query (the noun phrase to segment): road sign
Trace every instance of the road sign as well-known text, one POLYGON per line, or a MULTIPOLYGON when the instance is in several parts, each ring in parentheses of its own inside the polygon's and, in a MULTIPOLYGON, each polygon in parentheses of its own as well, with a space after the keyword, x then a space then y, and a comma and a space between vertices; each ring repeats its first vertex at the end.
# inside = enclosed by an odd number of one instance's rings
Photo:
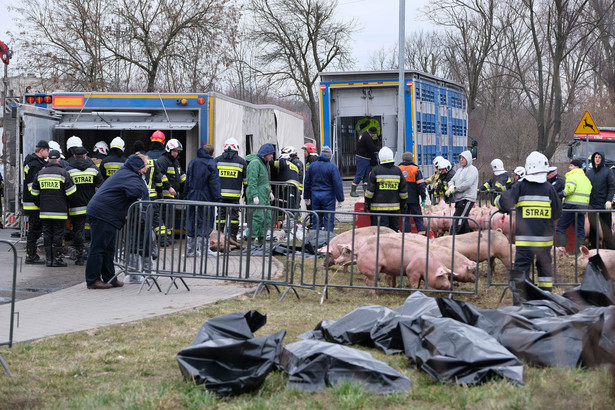
POLYGON ((586 111, 574 132, 576 134, 596 135, 599 134, 599 130, 591 116, 589 112, 590 111, 586 111))

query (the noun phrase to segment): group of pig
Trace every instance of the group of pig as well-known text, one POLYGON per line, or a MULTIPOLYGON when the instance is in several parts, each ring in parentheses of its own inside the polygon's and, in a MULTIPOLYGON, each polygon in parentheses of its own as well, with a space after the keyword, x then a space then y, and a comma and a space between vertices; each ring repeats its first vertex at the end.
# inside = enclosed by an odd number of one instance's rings
POLYGON ((356 264, 358 269, 365 277, 366 286, 372 288, 371 293, 375 294, 374 288, 378 279, 384 275, 389 287, 396 287, 396 278, 406 274, 411 289, 418 289, 423 280, 429 287, 439 290, 451 290, 450 278, 462 282, 474 282, 478 262, 490 261, 492 271, 495 271, 495 259, 499 259, 509 270, 511 258, 511 247, 507 237, 500 231, 477 231, 465 234, 451 235, 430 239, 423 235, 408 233, 398 233, 386 227, 371 226, 347 231, 335 236, 326 247, 320 248, 320 252, 328 253, 324 266, 356 264), (492 244, 488 246, 488 235, 492 244))

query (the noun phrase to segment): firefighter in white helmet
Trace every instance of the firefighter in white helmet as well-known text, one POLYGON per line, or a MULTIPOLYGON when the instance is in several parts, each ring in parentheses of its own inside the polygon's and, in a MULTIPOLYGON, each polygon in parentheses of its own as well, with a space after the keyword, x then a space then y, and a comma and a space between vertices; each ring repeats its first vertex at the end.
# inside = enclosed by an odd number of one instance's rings
POLYGON ((491 163, 491 168, 493 173, 493 177, 480 187, 481 192, 488 191, 492 191, 496 193, 500 193, 505 191, 509 189, 512 182, 507 172, 505 171, 503 163, 501 160, 496 158, 491 163))
POLYGON ((110 152, 108 156, 101 161, 100 166, 100 170, 103 178, 107 179, 112 175, 125 163, 126 159, 124 155, 125 145, 124 140, 119 136, 114 138, 111 142, 110 147, 110 152))
POLYGON ((371 226, 377 226, 380 219, 380 226, 385 226, 399 232, 399 211, 405 212, 408 194, 405 178, 400 168, 395 165, 392 151, 389 147, 384 147, 378 152, 379 164, 371 171, 365 193, 365 211, 368 212, 390 214, 385 216, 371 216, 371 226))
POLYGON ((105 141, 101 140, 96 143, 93 148, 93 151, 90 157, 95 164, 99 167, 101 162, 109 153, 109 147, 107 143, 105 141))
MULTIPOLYGON (((429 177, 425 179, 425 183, 428 187, 428 190, 430 195, 435 194, 437 183, 440 177, 441 172, 439 166, 441 162, 446 160, 441 156, 436 156, 432 162, 434 169, 434 174, 429 177), (430 184, 432 188, 429 188, 430 184)), ((454 175, 454 170, 453 173, 454 175)))
MULTIPOLYGON (((509 190, 504 192, 495 199, 495 205, 504 212, 509 213, 516 209, 516 219, 515 238, 516 252, 514 270, 519 271, 524 279, 530 279, 530 271, 536 257, 538 285, 541 289, 551 291, 553 282, 552 253, 554 226, 554 221, 561 217, 562 205, 558 195, 547 180, 547 175, 549 167, 548 159, 542 154, 538 152, 533 152, 526 158, 525 171, 525 176, 509 190), (531 197, 531 201, 526 199, 531 197)), ((514 277, 514 271, 510 273, 514 277)), ((521 301, 516 300, 515 304, 521 301)))
MULTIPOLYGON (((247 184, 246 174, 247 166, 247 161, 239 155, 240 146, 238 141, 234 138, 230 138, 225 141, 223 154, 215 158, 217 165, 221 188, 221 194, 223 203, 232 204, 239 204, 242 194, 242 190, 247 184)), ((238 208, 230 207, 220 207, 217 224, 220 232, 224 232, 226 227, 233 240, 237 238, 240 220, 238 208), (231 223, 227 228, 226 223, 231 223)))
POLYGON ((525 175, 525 168, 521 166, 518 166, 513 170, 511 188, 517 183, 523 179, 525 175))

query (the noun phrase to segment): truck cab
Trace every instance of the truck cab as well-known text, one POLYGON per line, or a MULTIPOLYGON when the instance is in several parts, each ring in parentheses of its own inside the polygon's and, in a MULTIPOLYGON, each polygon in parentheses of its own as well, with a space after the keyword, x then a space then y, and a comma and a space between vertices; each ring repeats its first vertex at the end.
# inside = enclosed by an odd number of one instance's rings
POLYGON ((615 167, 615 127, 598 127, 599 133, 595 135, 575 134, 573 140, 568 143, 568 158, 573 159, 579 159, 586 163, 589 163, 591 155, 596 152, 600 152, 604 154, 605 165, 609 167, 615 167))

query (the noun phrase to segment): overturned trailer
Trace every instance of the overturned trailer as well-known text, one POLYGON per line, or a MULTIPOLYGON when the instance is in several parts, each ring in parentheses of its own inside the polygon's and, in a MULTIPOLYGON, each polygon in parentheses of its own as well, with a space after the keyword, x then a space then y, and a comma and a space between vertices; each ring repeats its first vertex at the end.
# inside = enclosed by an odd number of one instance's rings
POLYGON ((278 150, 287 145, 299 147, 304 143, 303 118, 297 114, 273 105, 256 105, 240 101, 214 92, 177 94, 145 93, 106 93, 84 92, 72 93, 58 92, 47 94, 39 93, 23 96, 13 105, 6 121, 4 138, 5 194, 3 221, 7 227, 20 227, 23 158, 33 151, 38 140, 55 140, 64 148, 67 139, 74 135, 81 138, 87 150, 92 151, 94 144, 101 140, 108 142, 119 135, 125 142, 127 155, 132 153, 134 144, 138 139, 148 147, 152 131, 159 130, 164 132, 167 139, 176 138, 182 143, 184 150, 180 158, 183 168, 195 156, 197 149, 207 144, 213 145, 216 153, 221 153, 226 139, 232 137, 240 141, 240 155, 255 154, 263 143, 272 143, 278 150))

